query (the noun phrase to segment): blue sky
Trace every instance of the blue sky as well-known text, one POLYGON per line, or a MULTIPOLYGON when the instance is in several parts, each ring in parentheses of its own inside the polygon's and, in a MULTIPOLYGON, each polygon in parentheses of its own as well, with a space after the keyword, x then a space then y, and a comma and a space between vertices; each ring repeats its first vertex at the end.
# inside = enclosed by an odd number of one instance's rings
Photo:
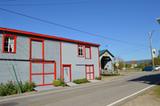
POLYGON ((18 29, 35 32, 46 34, 54 35, 74 39, 92 42, 101 44, 100 50, 106 48, 110 50, 114 55, 119 57, 125 60, 133 60, 146 59, 150 58, 148 40, 148 32, 154 30, 153 41, 153 47, 160 50, 160 25, 157 25, 156 18, 160 17, 160 0, 44 0, 0 0, 0 7, 36 17, 54 22, 68 26, 85 31, 97 34, 97 36, 90 35, 83 33, 67 29, 49 24, 41 22, 24 17, 13 14, 8 13, 0 10, 1 15, 0 16, 0 27, 6 27, 18 29), (99 37, 104 35, 106 38, 99 37))

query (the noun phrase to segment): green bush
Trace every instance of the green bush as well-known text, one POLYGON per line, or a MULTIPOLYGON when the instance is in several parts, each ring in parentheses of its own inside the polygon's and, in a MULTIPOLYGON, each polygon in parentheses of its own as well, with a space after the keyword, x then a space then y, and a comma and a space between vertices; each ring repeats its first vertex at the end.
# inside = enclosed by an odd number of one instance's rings
POLYGON ((85 78, 83 79, 78 79, 73 81, 74 83, 79 84, 84 83, 88 83, 89 81, 85 78))
POLYGON ((17 88, 13 82, 11 81, 10 81, 5 84, 1 83, 0 86, 0 96, 5 96, 15 94, 18 92, 17 88))
POLYGON ((63 82, 65 81, 58 80, 54 80, 53 83, 53 85, 57 87, 58 86, 65 86, 67 85, 63 82))
POLYGON ((22 88, 21 86, 22 92, 28 92, 33 91, 36 86, 35 83, 31 82, 33 83, 28 82, 24 82, 26 83, 22 84, 22 88))
POLYGON ((116 73, 112 73, 114 74, 110 73, 108 74, 100 74, 103 76, 119 76, 121 74, 116 73))
POLYGON ((24 84, 21 82, 18 83, 20 84, 15 83, 11 81, 10 81, 5 84, 1 83, 0 86, 0 96, 4 96, 16 94, 22 92, 22 93, 26 92, 33 91, 35 87, 36 87, 34 83, 25 82, 24 84))
POLYGON ((94 79, 98 80, 101 80, 101 77, 97 77, 94 79))

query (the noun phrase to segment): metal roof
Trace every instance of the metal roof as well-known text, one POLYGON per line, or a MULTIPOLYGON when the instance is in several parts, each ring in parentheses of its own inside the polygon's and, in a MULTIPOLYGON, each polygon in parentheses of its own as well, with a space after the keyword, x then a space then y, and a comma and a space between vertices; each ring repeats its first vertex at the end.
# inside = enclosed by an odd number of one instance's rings
POLYGON ((114 56, 114 55, 106 49, 102 50, 100 50, 100 56, 104 54, 105 52, 109 53, 113 58, 114 56))
POLYGON ((22 34, 27 36, 36 37, 48 39, 59 41, 69 42, 78 44, 87 45, 99 47, 100 45, 101 44, 92 43, 83 41, 75 40, 70 39, 61 37, 54 36, 43 34, 42 34, 31 32, 20 30, 15 29, 7 28, 0 27, 0 31, 5 32, 5 33, 8 32, 19 34, 22 34))

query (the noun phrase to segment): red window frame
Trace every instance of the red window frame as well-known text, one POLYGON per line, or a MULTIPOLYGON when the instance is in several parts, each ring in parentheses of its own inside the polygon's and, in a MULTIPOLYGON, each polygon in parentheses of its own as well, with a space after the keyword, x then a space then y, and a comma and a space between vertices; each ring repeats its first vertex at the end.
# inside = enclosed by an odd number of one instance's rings
POLYGON ((3 34, 2 43, 2 53, 10 53, 15 54, 16 52, 16 41, 17 43, 16 39, 17 41, 17 36, 13 34, 3 34), (5 51, 4 47, 5 43, 4 45, 5 41, 6 36, 7 37, 10 37, 14 39, 14 51, 13 52, 9 52, 5 51))
POLYGON ((85 59, 91 59, 91 47, 89 46, 85 46, 85 59), (89 48, 89 58, 87 57, 86 56, 86 48, 89 48))
POLYGON ((79 43, 77 47, 78 57, 84 57, 85 55, 85 46, 83 45, 79 45, 79 43), (82 51, 83 55, 79 55, 79 47, 82 47, 82 51))
POLYGON ((37 60, 35 59, 40 60, 45 60, 44 57, 44 39, 36 38, 30 38, 30 60, 37 60), (32 58, 32 41, 42 42, 42 58, 38 59, 36 58, 32 58))

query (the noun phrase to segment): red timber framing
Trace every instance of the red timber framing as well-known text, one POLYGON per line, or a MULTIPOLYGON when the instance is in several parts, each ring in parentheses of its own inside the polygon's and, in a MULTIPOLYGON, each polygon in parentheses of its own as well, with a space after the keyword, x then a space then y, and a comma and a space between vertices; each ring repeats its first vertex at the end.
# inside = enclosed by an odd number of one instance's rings
POLYGON ((100 56, 100 51, 98 46, 98 52, 97 50, 98 54, 98 60, 99 72, 99 77, 101 77, 101 69, 100 56))
POLYGON ((17 47, 16 42, 17 36, 13 34, 3 34, 2 39, 2 53, 11 53, 15 54, 16 52, 16 45, 17 47), (14 42, 14 51, 13 52, 9 51, 11 52, 5 51, 5 38, 8 37, 13 38, 14 42))
POLYGON ((86 75, 86 79, 89 80, 94 80, 94 65, 93 64, 91 65, 87 65, 89 64, 85 65, 86 75))
POLYGON ((30 82, 34 82, 33 79, 33 77, 41 78, 42 81, 36 85, 40 86, 51 85, 52 85, 52 81, 56 79, 56 62, 52 60, 45 60, 44 53, 44 41, 43 39, 35 38, 30 38, 30 82), (42 49, 41 47, 42 51, 41 49, 42 53, 41 51, 42 55, 42 58, 33 58, 32 55, 33 50, 32 46, 32 42, 41 42, 42 44, 42 49), (34 70, 32 69, 34 64, 42 66, 41 69, 43 70, 34 70), (49 70, 49 73, 48 71, 47 73, 48 70, 45 70, 45 65, 49 65, 49 64, 53 65, 53 70, 49 70), (47 77, 45 76, 52 76, 53 80, 49 83, 46 83, 47 77), (38 71, 39 72, 34 72, 34 71, 38 71))
POLYGON ((62 70, 63 72, 62 61, 62 42, 60 42, 60 78, 63 82, 64 79, 63 78, 62 72, 63 74, 62 70))
POLYGON ((64 67, 69 67, 70 71, 69 69, 69 73, 70 81, 72 81, 72 73, 71 64, 63 64, 62 67, 63 72, 62 70, 62 77, 64 82, 64 67))
POLYGON ((101 45, 98 44, 87 42, 76 40, 69 39, 55 36, 45 35, 47 34, 42 34, 31 32, 25 31, 14 29, 8 28, 4 28, 0 27, 0 31, 7 32, 16 33, 17 34, 21 34, 31 37, 35 37, 40 38, 53 40, 67 42, 78 44, 85 45, 93 46, 98 47, 101 45))

